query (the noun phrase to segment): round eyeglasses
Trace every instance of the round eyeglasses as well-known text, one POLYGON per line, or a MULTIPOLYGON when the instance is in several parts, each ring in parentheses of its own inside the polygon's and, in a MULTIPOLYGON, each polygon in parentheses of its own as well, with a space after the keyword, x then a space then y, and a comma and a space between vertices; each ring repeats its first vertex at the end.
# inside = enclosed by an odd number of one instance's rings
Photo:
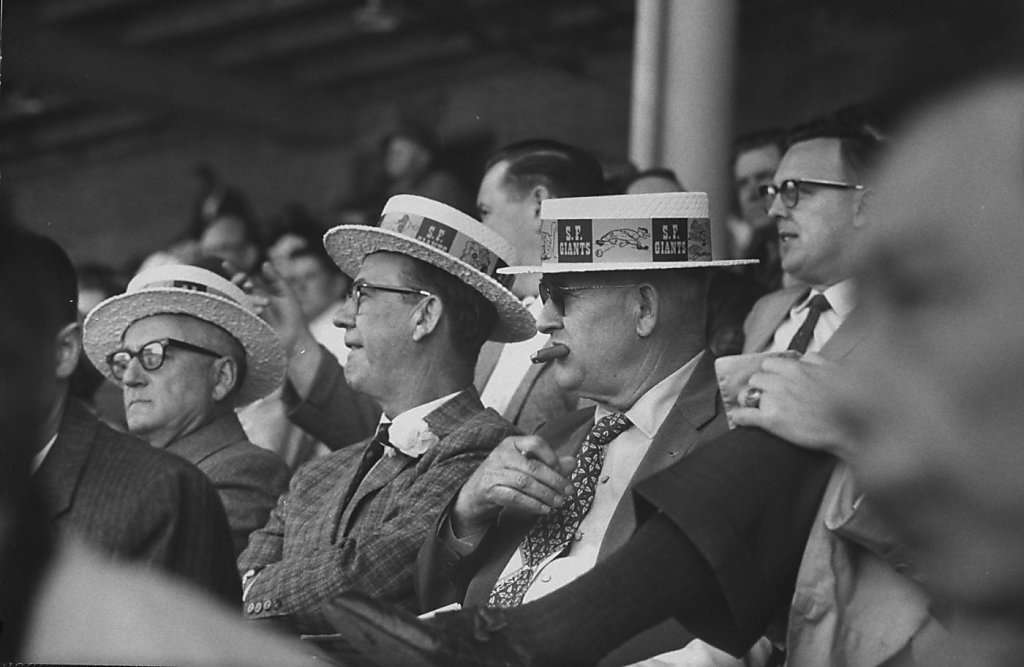
POLYGON ((354 309, 355 314, 358 314, 363 295, 367 289, 402 294, 407 294, 418 295, 422 297, 428 297, 435 296, 433 293, 423 289, 394 286, 389 286, 370 283, 362 279, 357 279, 351 283, 347 299, 353 299, 354 309))
POLYGON ((772 183, 760 186, 759 191, 766 212, 770 211, 776 196, 779 196, 784 206, 788 209, 792 209, 797 206, 802 188, 806 191, 806 186, 856 190, 863 190, 865 186, 861 185, 828 180, 810 179, 788 179, 777 185, 772 183))
POLYGON ((107 355, 106 362, 114 378, 121 381, 132 359, 137 358, 142 368, 148 371, 155 371, 164 364, 167 348, 176 348, 194 352, 217 358, 224 356, 220 353, 182 341, 170 338, 165 338, 148 342, 134 352, 127 349, 121 349, 107 355))

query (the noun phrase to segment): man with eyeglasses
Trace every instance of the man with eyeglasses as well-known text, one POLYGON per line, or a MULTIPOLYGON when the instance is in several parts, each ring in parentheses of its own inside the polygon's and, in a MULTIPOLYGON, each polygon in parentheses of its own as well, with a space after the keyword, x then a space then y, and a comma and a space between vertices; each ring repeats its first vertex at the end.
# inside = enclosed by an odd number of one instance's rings
POLYGON ((185 580, 223 602, 234 603, 240 592, 226 518, 215 490, 207 478, 191 464, 105 425, 82 403, 68 394, 68 383, 82 353, 82 336, 77 307, 77 282, 73 266, 62 248, 49 238, 21 231, 7 242, 18 250, 5 261, 5 276, 22 290, 31 285, 39 310, 53 313, 51 340, 48 344, 53 399, 32 456, 30 473, 44 503, 39 512, 60 537, 75 537, 104 555, 154 569, 185 580))
POLYGON ((236 557, 245 547, 250 533, 264 524, 278 496, 287 488, 290 471, 278 455, 253 445, 245 435, 234 410, 272 392, 283 380, 284 356, 275 332, 251 310, 244 292, 224 278, 202 267, 175 265, 145 270, 132 280, 126 292, 101 302, 85 319, 85 350, 94 364, 122 386, 128 429, 135 435, 198 466, 216 486, 228 517, 236 557))
POLYGON ((392 196, 383 210, 380 228, 352 225, 336 226, 325 235, 325 248, 342 271, 354 277, 350 294, 334 319, 343 330, 349 353, 343 377, 336 366, 335 382, 319 380, 291 416, 315 435, 328 423, 317 418, 337 404, 330 388, 341 385, 370 397, 384 412, 374 437, 346 445, 301 467, 263 529, 254 533, 238 564, 243 576, 244 610, 249 619, 269 619, 297 633, 316 634, 332 630, 318 609, 323 602, 355 589, 414 610, 413 573, 417 552, 447 501, 501 439, 518 431, 495 411, 484 408, 473 385, 473 370, 483 341, 512 342, 531 338, 535 331, 535 320, 506 286, 511 281, 497 274, 497 269, 515 261, 515 252, 504 239, 456 209, 417 195, 392 196))
MULTIPOLYGON (((420 605, 429 609, 452 603, 513 607, 550 594, 587 571, 627 541, 638 524, 631 489, 633 482, 662 470, 727 429, 710 354, 706 350, 705 312, 710 269, 749 261, 712 261, 706 193, 664 193, 551 199, 542 202, 543 232, 551 239, 540 265, 514 268, 515 273, 543 273, 538 288, 543 305, 537 328, 551 338, 537 356, 548 361, 558 386, 597 403, 543 426, 535 435, 509 438, 501 443, 458 492, 420 556, 420 605)), ((630 642, 611 660, 634 660, 685 645, 692 635, 671 621, 630 642)))

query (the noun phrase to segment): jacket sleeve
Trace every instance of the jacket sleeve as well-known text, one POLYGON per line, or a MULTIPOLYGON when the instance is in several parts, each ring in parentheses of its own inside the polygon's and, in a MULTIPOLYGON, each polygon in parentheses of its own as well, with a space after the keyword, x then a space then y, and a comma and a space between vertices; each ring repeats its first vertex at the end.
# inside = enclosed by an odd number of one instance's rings
POLYGON ((274 454, 263 450, 252 450, 229 458, 219 464, 216 471, 209 473, 222 500, 231 531, 235 556, 239 555, 245 548, 251 533, 264 526, 280 495, 286 491, 291 473, 284 461, 274 454))
MULTIPOLYGON (((262 603, 263 612, 245 608, 250 617, 290 616, 296 627, 305 632, 324 632, 332 629, 319 611, 319 605, 343 592, 357 590, 378 598, 394 601, 404 601, 411 597, 413 589, 413 571, 417 551, 433 527, 441 509, 482 460, 486 452, 472 451, 435 461, 406 488, 381 523, 367 530, 357 531, 330 548, 315 549, 300 556, 285 558, 266 565, 253 582, 247 600, 262 603)), ((250 566, 248 555, 260 549, 268 529, 275 528, 281 523, 272 516, 267 528, 255 534, 239 566, 250 566)))
POLYGON ((332 354, 322 347, 321 361, 308 396, 304 400, 299 396, 289 381, 284 385, 282 397, 290 420, 333 450, 362 441, 373 434, 379 419, 380 410, 374 401, 367 396, 354 390, 347 384, 343 368, 332 354))

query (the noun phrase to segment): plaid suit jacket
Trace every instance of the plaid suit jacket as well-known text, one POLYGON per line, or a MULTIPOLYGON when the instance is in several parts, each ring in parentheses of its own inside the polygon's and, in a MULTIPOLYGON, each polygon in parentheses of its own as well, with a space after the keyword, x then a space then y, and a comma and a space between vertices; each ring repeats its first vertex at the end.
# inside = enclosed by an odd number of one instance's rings
POLYGON ((108 428, 77 401, 68 401, 55 444, 34 476, 46 504, 51 524, 60 534, 71 534, 115 557, 148 565, 187 579, 233 605, 239 599, 240 590, 225 512, 212 485, 196 467, 133 437, 108 428))
POLYGON ((288 494, 282 496, 264 528, 253 533, 238 562, 240 572, 261 568, 246 596, 245 613, 250 618, 285 618, 297 632, 316 633, 333 631, 318 609, 321 603, 347 591, 356 590, 415 609, 413 574, 417 551, 433 527, 445 504, 500 440, 518 431, 493 410, 484 409, 474 388, 468 388, 429 414, 424 420, 440 441, 417 460, 400 453, 383 459, 358 484, 354 478, 371 441, 367 440, 306 463, 293 477, 288 494))

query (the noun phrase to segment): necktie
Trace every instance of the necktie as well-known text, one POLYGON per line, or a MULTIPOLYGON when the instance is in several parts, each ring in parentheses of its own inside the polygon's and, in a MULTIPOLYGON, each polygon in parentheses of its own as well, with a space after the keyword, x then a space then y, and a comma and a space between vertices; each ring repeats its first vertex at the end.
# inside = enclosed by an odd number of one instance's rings
POLYGON ((606 445, 631 426, 631 422, 621 413, 614 413, 599 420, 585 438, 577 458, 577 464, 570 477, 576 491, 562 506, 539 518, 527 534, 520 546, 524 565, 513 574, 498 583, 492 591, 488 601, 490 606, 509 607, 520 605, 538 565, 551 555, 561 553, 571 542, 580 524, 592 505, 597 481, 602 469, 606 445))
POLYGON ((346 507, 355 493, 362 481, 373 466, 382 456, 386 447, 391 445, 388 439, 388 432, 391 422, 382 422, 366 448, 357 470, 341 505, 342 509, 346 507))
POLYGON ((812 298, 808 305, 808 313, 806 318, 796 333, 791 340, 787 349, 793 351, 804 353, 812 340, 815 328, 822 312, 829 310, 831 306, 825 296, 819 293, 812 298))

